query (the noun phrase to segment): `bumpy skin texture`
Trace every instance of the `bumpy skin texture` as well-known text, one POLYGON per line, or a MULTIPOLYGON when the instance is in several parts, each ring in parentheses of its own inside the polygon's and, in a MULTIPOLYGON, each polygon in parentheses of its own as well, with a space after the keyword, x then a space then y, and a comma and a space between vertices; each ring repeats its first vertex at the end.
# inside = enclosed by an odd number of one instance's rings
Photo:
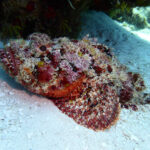
POLYGON ((117 121, 120 110, 119 98, 116 93, 116 91, 111 88, 108 84, 104 84, 100 82, 95 78, 88 80, 87 86, 84 90, 80 97, 75 100, 65 101, 54 101, 54 102, 59 109, 70 117, 74 119, 77 123, 82 125, 88 128, 90 128, 97 131, 99 130, 103 130, 110 127, 112 125, 117 121))
POLYGON ((51 98, 59 109, 70 117, 74 119, 77 123, 94 130, 103 130, 108 128, 118 120, 120 109, 120 102, 123 106, 137 98, 139 94, 145 87, 142 78, 137 74, 127 72, 124 66, 120 65, 108 47, 98 43, 93 39, 86 37, 81 40, 70 40, 67 38, 50 39, 46 34, 38 33, 34 33, 26 40, 21 39, 10 41, 3 50, 0 51, 0 61, 4 69, 18 82, 24 86, 30 91, 47 97, 51 98))

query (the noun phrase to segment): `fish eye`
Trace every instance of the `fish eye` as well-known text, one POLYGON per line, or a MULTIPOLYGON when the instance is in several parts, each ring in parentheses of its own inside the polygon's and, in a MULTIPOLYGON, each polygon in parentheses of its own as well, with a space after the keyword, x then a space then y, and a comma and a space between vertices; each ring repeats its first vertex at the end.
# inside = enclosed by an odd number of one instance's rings
POLYGON ((42 51, 46 51, 47 47, 46 49, 46 46, 42 45, 41 47, 40 45, 40 50, 42 51))

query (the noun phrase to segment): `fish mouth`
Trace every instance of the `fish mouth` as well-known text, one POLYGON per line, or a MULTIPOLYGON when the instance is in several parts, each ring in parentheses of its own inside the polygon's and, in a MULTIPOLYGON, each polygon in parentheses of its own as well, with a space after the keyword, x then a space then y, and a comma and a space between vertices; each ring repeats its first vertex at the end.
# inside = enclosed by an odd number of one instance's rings
POLYGON ((4 69, 5 70, 8 72, 9 72, 10 76, 14 77, 15 76, 19 73, 18 72, 19 67, 18 69, 19 65, 18 62, 19 60, 15 58, 15 53, 11 48, 8 48, 4 49, 0 49, 0 64, 4 69))
POLYGON ((2 66, 2 62, 4 55, 4 49, 0 49, 0 66, 2 66))

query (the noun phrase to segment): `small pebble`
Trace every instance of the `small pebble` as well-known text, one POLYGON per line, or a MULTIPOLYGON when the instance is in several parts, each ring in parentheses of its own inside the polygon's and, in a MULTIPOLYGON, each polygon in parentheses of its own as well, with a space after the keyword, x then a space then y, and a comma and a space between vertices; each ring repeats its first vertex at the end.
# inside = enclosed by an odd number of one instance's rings
POLYGON ((11 95, 14 95, 14 92, 11 91, 7 94, 11 95))

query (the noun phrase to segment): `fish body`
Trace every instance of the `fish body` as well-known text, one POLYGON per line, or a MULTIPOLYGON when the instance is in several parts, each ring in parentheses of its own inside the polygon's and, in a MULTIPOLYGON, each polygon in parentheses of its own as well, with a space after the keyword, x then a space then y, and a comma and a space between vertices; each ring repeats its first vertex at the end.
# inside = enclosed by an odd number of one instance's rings
POLYGON ((112 125, 115 124, 118 119, 120 111, 120 104, 124 104, 130 101, 134 98, 135 93, 140 93, 145 87, 142 78, 137 74, 126 71, 126 68, 119 63, 111 51, 107 46, 98 43, 86 36, 81 40, 71 40, 65 37, 52 39, 47 35, 42 33, 34 33, 29 36, 27 40, 21 39, 10 41, 3 50, 0 50, 0 63, 7 73, 31 92, 50 98, 61 111, 74 119, 77 123, 94 130, 103 130, 108 128, 112 125))

